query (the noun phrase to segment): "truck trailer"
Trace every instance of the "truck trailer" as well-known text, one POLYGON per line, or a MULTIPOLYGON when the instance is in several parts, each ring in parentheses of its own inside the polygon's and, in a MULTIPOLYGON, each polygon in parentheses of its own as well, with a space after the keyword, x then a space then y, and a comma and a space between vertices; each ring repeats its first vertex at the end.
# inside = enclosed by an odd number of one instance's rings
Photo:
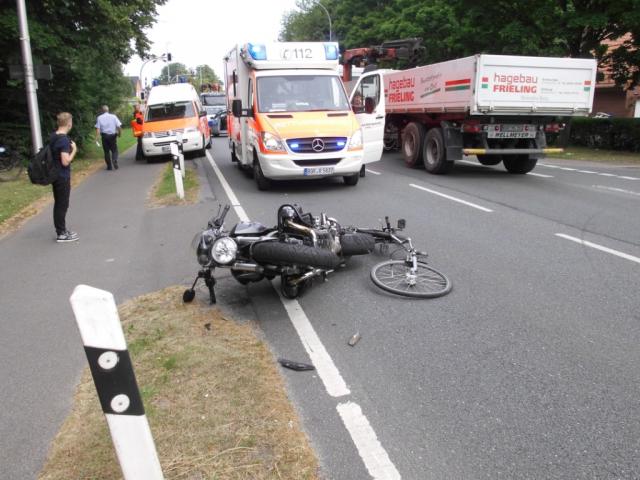
POLYGON ((508 172, 516 174, 529 173, 544 154, 562 152, 560 148, 548 148, 546 134, 559 132, 572 117, 589 115, 592 108, 597 67, 594 59, 560 58, 479 54, 468 57, 404 70, 372 70, 361 75, 351 95, 352 107, 362 126, 366 149, 399 144, 406 166, 413 167, 424 164, 425 170, 436 175, 446 173, 465 155, 476 155, 482 165, 498 165, 501 161, 508 172))

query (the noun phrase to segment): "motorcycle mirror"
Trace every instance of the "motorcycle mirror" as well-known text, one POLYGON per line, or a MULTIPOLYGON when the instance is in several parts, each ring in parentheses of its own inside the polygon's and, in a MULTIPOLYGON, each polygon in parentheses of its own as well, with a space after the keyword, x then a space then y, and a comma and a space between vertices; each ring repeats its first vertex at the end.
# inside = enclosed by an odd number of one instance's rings
POLYGON ((404 219, 399 219, 397 223, 397 229, 399 230, 403 230, 406 226, 406 220, 404 219))

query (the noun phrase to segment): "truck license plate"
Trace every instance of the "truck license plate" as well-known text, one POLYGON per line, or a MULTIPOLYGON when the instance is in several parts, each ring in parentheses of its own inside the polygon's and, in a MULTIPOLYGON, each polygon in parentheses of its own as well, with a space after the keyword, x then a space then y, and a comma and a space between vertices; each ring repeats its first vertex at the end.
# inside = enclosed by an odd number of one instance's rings
POLYGON ((497 125, 489 125, 488 138, 535 138, 536 134, 536 125, 521 125, 499 124, 497 125))
POLYGON ((304 176, 322 175, 326 175, 333 174, 334 172, 334 167, 307 167, 309 168, 304 168, 304 176))

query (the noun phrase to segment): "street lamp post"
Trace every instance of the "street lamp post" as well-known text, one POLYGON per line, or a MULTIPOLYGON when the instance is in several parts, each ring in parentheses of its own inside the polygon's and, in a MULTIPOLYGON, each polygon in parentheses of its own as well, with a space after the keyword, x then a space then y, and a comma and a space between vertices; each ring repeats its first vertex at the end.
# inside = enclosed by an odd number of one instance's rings
POLYGON ((148 60, 144 61, 140 68, 140 72, 139 77, 143 90, 144 90, 144 85, 142 85, 142 73, 144 66, 145 66, 150 62, 154 62, 158 60, 160 60, 170 62, 171 60, 171 55, 170 53, 166 53, 159 56, 154 55, 149 58, 148 60))
POLYGON ((327 16, 329 24, 329 41, 332 41, 332 24, 330 15, 327 9, 322 4, 319 0, 316 0, 317 5, 321 7, 323 9, 327 16))

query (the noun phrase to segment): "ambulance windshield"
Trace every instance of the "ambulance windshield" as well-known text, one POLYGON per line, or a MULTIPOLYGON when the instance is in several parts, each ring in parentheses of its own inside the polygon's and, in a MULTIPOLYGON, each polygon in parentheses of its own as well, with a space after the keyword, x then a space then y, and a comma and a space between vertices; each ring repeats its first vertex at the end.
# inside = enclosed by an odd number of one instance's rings
POLYGON ((260 112, 280 112, 329 111, 342 111, 350 109, 347 98, 340 80, 337 76, 307 75, 295 76, 282 75, 284 76, 266 76, 258 78, 257 88, 258 100, 258 107, 260 112))
POLYGON ((147 122, 154 121, 176 119, 191 117, 195 116, 194 110, 192 102, 184 101, 186 102, 165 103, 163 104, 149 105, 147 109, 146 120, 147 122))

